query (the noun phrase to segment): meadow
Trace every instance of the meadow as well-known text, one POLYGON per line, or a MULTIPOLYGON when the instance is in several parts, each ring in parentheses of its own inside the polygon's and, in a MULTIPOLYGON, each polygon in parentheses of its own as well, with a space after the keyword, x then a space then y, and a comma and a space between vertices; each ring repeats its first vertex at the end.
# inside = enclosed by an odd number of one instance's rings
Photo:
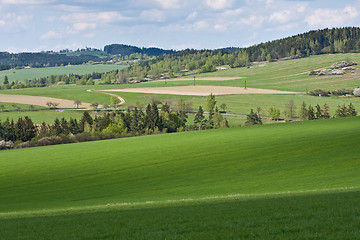
POLYGON ((128 66, 125 65, 103 64, 88 65, 90 64, 85 64, 81 65, 62 66, 56 67, 41 68, 19 69, 12 69, 4 71, 0 71, 0 84, 2 84, 6 75, 8 77, 9 81, 13 81, 17 80, 22 81, 26 79, 30 80, 36 78, 46 77, 51 75, 76 74, 87 74, 95 72, 108 72, 119 69, 120 70, 128 66))
MULTIPOLYGON (((248 87, 299 92, 299 94, 281 95, 277 94, 271 95, 225 95, 216 97, 219 106, 224 102, 227 106, 227 113, 239 116, 228 116, 229 121, 233 127, 244 123, 244 116, 249 113, 251 109, 261 108, 263 116, 267 116, 269 108, 274 107, 279 109, 283 115, 287 103, 292 100, 295 104, 298 112, 303 101, 308 105, 314 106, 318 104, 322 106, 326 103, 330 109, 330 114, 334 115, 337 106, 352 103, 358 111, 360 108, 360 98, 346 97, 316 97, 304 94, 306 90, 312 90, 316 88, 322 88, 330 91, 342 88, 348 88, 352 89, 360 85, 359 74, 359 70, 355 71, 354 75, 350 73, 342 76, 309 76, 308 73, 313 70, 323 68, 329 68, 333 63, 348 59, 355 61, 360 63, 360 54, 330 54, 278 62, 264 63, 260 65, 255 65, 250 68, 238 68, 197 75, 196 78, 205 77, 217 77, 240 78, 237 80, 228 80, 224 81, 208 80, 196 81, 196 85, 224 86, 243 87, 246 81, 248 87)), ((165 80, 123 85, 104 85, 82 86, 71 85, 8 90, 2 90, 1 93, 6 94, 16 94, 51 97, 73 100, 79 100, 83 102, 105 104, 110 104, 110 97, 104 93, 95 91, 89 92, 88 89, 97 90, 124 88, 155 87, 178 86, 186 86, 193 85, 193 77, 188 77, 189 81, 183 80, 165 80)), ((193 110, 197 110, 200 105, 204 107, 206 104, 206 97, 196 96, 187 96, 162 94, 111 92, 125 99, 126 103, 120 107, 124 109, 134 106, 142 106, 155 100, 166 101, 175 105, 177 100, 183 99, 191 103, 193 110)), ((30 115, 38 119, 35 113, 29 112, 23 112, 19 115, 30 115)), ((8 117, 7 113, 0 112, 0 120, 8 117)), ((89 67, 110 67, 114 65, 94 65, 89 67)), ((21 69, 28 70, 51 71, 50 67, 49 69, 21 69)), ((85 69, 87 65, 82 66, 72 66, 81 69, 85 69)), ((51 122, 49 113, 45 120, 51 122)), ((62 115, 58 112, 53 114, 57 116, 62 115)), ((70 115, 64 112, 64 118, 70 115)), ((67 70, 69 67, 58 68, 67 70)))
POLYGON ((240 239, 354 239, 359 233, 359 205, 360 183, 358 150, 360 120, 357 116, 350 118, 319 120, 281 124, 157 135, 35 148, 4 151, 0 152, 0 238, 5 239, 154 239, 240 239))

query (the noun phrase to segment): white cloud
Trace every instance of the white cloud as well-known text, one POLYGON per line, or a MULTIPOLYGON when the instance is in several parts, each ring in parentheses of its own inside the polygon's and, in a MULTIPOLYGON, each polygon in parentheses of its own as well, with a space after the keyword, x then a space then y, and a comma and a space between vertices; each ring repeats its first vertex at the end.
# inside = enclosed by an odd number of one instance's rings
POLYGON ((226 17, 233 17, 238 16, 244 13, 244 9, 240 8, 236 8, 238 9, 227 10, 222 14, 226 17))
POLYGON ((131 18, 123 16, 121 13, 113 11, 110 11, 106 12, 94 12, 86 13, 82 12, 74 13, 60 17, 63 21, 72 22, 87 22, 104 23, 108 23, 131 20, 131 18))
POLYGON ((215 30, 218 31, 225 31, 229 28, 224 24, 215 24, 214 27, 215 30))
POLYGON ((18 15, 14 13, 8 13, 0 16, 0 27, 4 29, 6 29, 10 31, 17 31, 20 29, 26 29, 29 23, 33 18, 33 16, 31 15, 18 15))
POLYGON ((358 14, 359 16, 357 9, 353 7, 346 7, 343 9, 318 9, 313 12, 314 13, 305 19, 307 20, 305 20, 310 27, 336 27, 347 25, 351 25, 355 22, 359 22, 357 20, 358 14))
POLYGON ((207 21, 198 21, 194 23, 191 27, 192 28, 195 30, 206 29, 207 29, 209 25, 208 25, 207 21))
POLYGON ((146 10, 141 13, 140 17, 145 20, 147 21, 162 22, 165 20, 165 16, 163 12, 159 10, 155 9, 151 9, 153 10, 146 10))
POLYGON ((291 11, 289 10, 283 10, 274 13, 270 15, 269 20, 269 21, 274 22, 283 23, 287 22, 291 19, 293 15, 291 11))
POLYGON ((221 10, 231 8, 233 4, 233 0, 205 0, 206 5, 211 8, 215 10, 221 10))
POLYGON ((243 24, 248 25, 252 27, 257 28, 261 27, 265 19, 263 18, 265 17, 259 16, 251 15, 253 16, 248 16, 250 17, 240 19, 240 23, 243 24))
POLYGON ((179 0, 156 0, 156 1, 162 8, 167 9, 176 9, 181 7, 183 1, 179 0))
POLYGON ((23 5, 34 5, 47 4, 55 2, 55 0, 0 0, 0 4, 18 5, 22 4, 23 5))
POLYGON ((198 15, 198 11, 197 13, 196 11, 191 13, 187 16, 186 20, 191 20, 195 19, 198 15))
POLYGON ((43 34, 40 38, 40 39, 45 40, 54 39, 58 39, 62 37, 62 36, 59 32, 51 31, 46 32, 48 33, 43 34))
POLYGON ((78 22, 80 23, 74 23, 73 25, 73 29, 76 31, 84 31, 88 30, 95 29, 97 25, 94 23, 78 22))

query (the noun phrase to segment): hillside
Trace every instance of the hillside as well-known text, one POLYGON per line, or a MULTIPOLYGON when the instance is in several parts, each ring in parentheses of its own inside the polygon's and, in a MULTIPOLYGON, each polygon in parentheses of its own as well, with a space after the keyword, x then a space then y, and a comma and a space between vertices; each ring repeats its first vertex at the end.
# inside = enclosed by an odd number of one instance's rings
POLYGON ((208 197, 213 195, 269 193, 330 188, 359 187, 357 144, 359 136, 358 131, 360 122, 358 118, 313 121, 242 128, 160 135, 104 141, 7 151, 1 151, 0 172, 0 212, 71 207, 89 206, 111 202, 126 202, 208 197))
POLYGON ((358 151, 357 144, 359 140, 359 118, 346 118, 303 122, 266 126, 150 136, 115 140, 7 151, 1 152, 0 171, 0 236, 5 239, 40 239, 77 239, 81 238, 118 239, 125 238, 138 239, 163 237, 169 239, 187 238, 206 239, 229 238, 282 239, 290 236, 294 239, 318 237, 324 239, 348 238, 352 239, 359 234, 357 217, 359 213, 358 201, 360 184, 358 151))
POLYGON ((141 48, 134 46, 127 45, 123 44, 112 44, 110 45, 106 45, 104 48, 104 52, 111 55, 116 55, 127 56, 136 53, 145 55, 150 56, 158 56, 166 54, 172 54, 177 52, 173 50, 166 50, 159 48, 152 47, 148 48, 145 47, 141 48))

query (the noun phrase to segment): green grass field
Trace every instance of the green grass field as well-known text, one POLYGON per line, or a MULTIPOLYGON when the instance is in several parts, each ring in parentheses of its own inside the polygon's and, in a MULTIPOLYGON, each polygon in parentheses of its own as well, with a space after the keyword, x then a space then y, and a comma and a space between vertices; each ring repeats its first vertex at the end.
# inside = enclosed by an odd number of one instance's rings
POLYGON ((0 152, 0 232, 2 239, 196 239, 353 239, 360 234, 359 225, 360 164, 358 143, 360 139, 360 118, 352 118, 320 120, 280 124, 139 137, 7 151, 0 152))
MULTIPOLYGON (((246 79, 248 87, 303 92, 317 88, 322 88, 328 90, 336 90, 342 88, 354 88, 360 85, 359 74, 354 75, 334 76, 309 76, 308 73, 312 70, 326 67, 330 67, 334 63, 349 58, 353 61, 360 62, 360 54, 336 54, 332 55, 311 56, 307 58, 278 62, 274 62, 263 65, 257 65, 250 68, 239 68, 198 75, 198 77, 245 77, 245 79, 226 81, 197 81, 197 85, 208 85, 231 86, 243 87, 246 79)), ((360 107, 360 100, 351 98, 327 98, 313 97, 300 94, 298 95, 244 95, 218 96, 218 102, 225 102, 228 106, 228 111, 237 114, 247 114, 251 108, 255 108, 260 107, 265 110, 271 107, 276 107, 283 111, 285 104, 290 100, 294 100, 299 106, 303 100, 308 104, 314 105, 327 103, 333 113, 338 105, 353 103, 358 110, 360 107)), ((110 97, 101 93, 91 92, 87 92, 88 88, 95 89, 134 88, 141 87, 181 86, 194 84, 192 81, 166 81, 156 81, 137 84, 119 85, 73 86, 75 85, 63 86, 55 86, 43 88, 8 90, 1 91, 1 93, 8 94, 18 94, 42 96, 54 97, 75 100, 80 100, 84 102, 97 102, 101 104, 110 104, 110 97)), ((193 96, 181 96, 154 94, 122 93, 115 93, 126 100, 125 106, 151 102, 151 99, 168 100, 175 100, 181 98, 189 100, 193 103, 193 108, 197 109, 199 104, 203 104, 206 98, 193 96)))
POLYGON ((36 68, 26 69, 13 69, 4 71, 0 71, 0 84, 3 84, 4 77, 7 76, 10 81, 18 80, 21 81, 26 79, 30 80, 36 78, 46 77, 51 75, 76 74, 84 74, 96 72, 109 72, 113 70, 126 68, 128 66, 122 65, 100 64, 95 65, 77 65, 61 67, 36 68))

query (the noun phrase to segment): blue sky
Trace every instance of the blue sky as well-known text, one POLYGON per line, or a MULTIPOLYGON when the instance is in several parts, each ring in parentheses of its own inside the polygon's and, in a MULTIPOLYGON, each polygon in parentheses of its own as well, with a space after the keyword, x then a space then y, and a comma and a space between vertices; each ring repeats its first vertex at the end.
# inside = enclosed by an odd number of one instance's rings
POLYGON ((120 43, 145 47, 159 47, 167 49, 182 49, 186 48, 205 49, 212 49, 231 46, 238 47, 244 47, 317 29, 348 26, 360 26, 360 0, 333 1, 329 0, 116 0, 68 0, 64 1, 52 0, 0 0, 0 51, 7 51, 11 52, 73 49, 88 47, 102 48, 107 44, 120 43))

